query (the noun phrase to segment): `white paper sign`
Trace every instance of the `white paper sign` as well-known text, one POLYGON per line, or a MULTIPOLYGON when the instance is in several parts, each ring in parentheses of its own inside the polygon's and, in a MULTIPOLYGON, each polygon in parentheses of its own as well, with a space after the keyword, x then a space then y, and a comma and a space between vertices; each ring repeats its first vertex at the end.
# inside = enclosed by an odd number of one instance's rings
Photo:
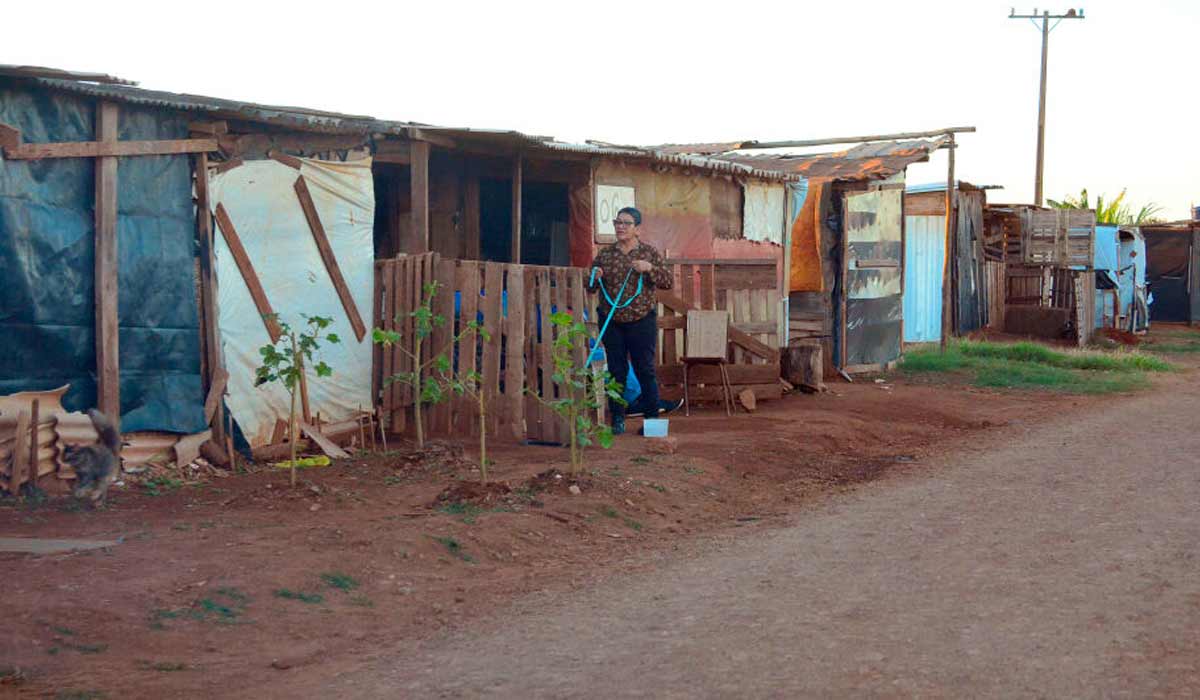
POLYGON ((619 186, 597 185, 595 213, 596 217, 596 242, 612 242, 615 238, 615 230, 612 223, 621 208, 635 206, 635 191, 634 187, 619 186))

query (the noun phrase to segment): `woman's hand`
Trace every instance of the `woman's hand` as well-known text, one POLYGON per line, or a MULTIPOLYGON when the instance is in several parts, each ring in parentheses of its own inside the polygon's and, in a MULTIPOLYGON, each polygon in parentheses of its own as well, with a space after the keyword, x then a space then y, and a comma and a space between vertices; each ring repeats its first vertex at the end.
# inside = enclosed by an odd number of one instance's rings
POLYGON ((632 263, 633 269, 641 273, 649 272, 653 269, 653 265, 649 262, 644 260, 637 260, 632 263))

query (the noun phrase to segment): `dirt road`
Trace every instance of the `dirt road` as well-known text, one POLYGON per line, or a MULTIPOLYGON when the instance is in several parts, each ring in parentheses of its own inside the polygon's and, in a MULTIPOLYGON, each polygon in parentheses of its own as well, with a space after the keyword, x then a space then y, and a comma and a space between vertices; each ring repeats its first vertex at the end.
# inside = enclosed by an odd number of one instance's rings
POLYGON ((801 511, 786 528, 749 527, 722 541, 682 550, 648 573, 614 578, 592 589, 526 599, 492 626, 465 630, 400 651, 383 650, 364 667, 327 679, 326 697, 774 697, 891 696, 1197 697, 1200 693, 1200 516, 1200 432, 1200 386, 1194 378, 1177 380, 1169 390, 1126 399, 1052 425, 1025 425, 902 478, 876 483, 801 511))

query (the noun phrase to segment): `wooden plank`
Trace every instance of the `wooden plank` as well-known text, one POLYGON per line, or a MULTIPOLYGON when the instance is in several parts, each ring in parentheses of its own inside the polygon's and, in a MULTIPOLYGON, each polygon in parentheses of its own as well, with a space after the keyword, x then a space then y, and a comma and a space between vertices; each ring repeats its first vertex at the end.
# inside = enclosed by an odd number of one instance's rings
POLYGON ((12 160, 35 160, 39 159, 121 157, 184 154, 213 152, 218 150, 218 142, 214 139, 193 139, 137 141, 119 141, 103 138, 97 130, 99 141, 24 144, 14 147, 3 148, 6 158, 12 160))
POLYGON ((6 150, 17 148, 21 143, 20 130, 7 124, 0 122, 0 148, 6 150))
POLYGON ((27 461, 28 470, 27 479, 31 485, 35 485, 38 477, 39 451, 40 446, 39 433, 39 425, 41 421, 40 401, 36 398, 31 401, 30 421, 29 428, 30 432, 28 462, 27 461))
MULTIPOLYGON (((754 392, 757 401, 777 399, 782 398, 782 386, 777 377, 772 383, 756 384, 739 384, 735 382, 731 382, 733 393, 735 397, 743 391, 748 389, 754 392)), ((706 402, 722 402, 722 390, 718 382, 703 386, 690 386, 689 391, 691 401, 706 402)), ((661 398, 668 401, 682 399, 682 384, 673 384, 661 387, 661 398)))
POLYGON ((302 169, 302 159, 279 151, 269 150, 267 154, 269 158, 286 166, 294 169, 298 171, 302 169))
MULTIPOLYGON (((480 264, 475 262, 464 262, 459 264, 458 271, 459 287, 462 291, 460 316, 464 324, 477 320, 480 299, 481 275, 480 264)), ((479 348, 482 346, 486 351, 486 346, 477 333, 472 335, 468 341, 461 346, 459 357, 460 372, 465 376, 478 369, 479 348)), ((464 401, 471 404, 463 413, 466 428, 459 428, 473 435, 478 435, 478 422, 477 407, 468 396, 464 401)))
POLYGON ((523 440, 526 434, 524 403, 525 370, 524 355, 526 326, 525 305, 524 268, 519 265, 509 265, 507 275, 507 307, 508 311, 506 340, 505 395, 505 421, 508 425, 508 433, 515 440, 523 440))
POLYGON ((216 121, 202 121, 190 122, 188 125, 189 132, 216 135, 228 133, 228 125, 227 121, 221 120, 216 121))
POLYGON ((760 342, 752 336, 741 331, 734 327, 729 328, 729 341, 752 353, 766 359, 769 363, 773 363, 777 364, 779 360, 779 352, 777 348, 772 348, 760 342))
POLYGON ((282 331, 274 316, 274 312, 254 268, 230 218, 222 203, 218 203, 216 210, 216 219, 225 241, 262 319, 272 343, 278 342, 282 331))
POLYGON ((511 189, 512 199, 511 247, 510 258, 511 262, 517 264, 522 262, 521 254, 522 200, 522 157, 519 153, 513 158, 512 183, 511 189))
MULTIPOLYGON (((103 157, 95 162, 95 196, 94 217, 95 221, 94 272, 95 339, 98 409, 119 423, 120 414, 118 288, 118 246, 117 229, 118 207, 118 161, 112 157, 103 157)), ((95 132, 99 140, 115 142, 118 134, 119 108, 114 102, 100 102, 96 108, 95 132)))
POLYGON ((310 191, 303 176, 296 178, 294 188, 325 267, 357 339, 361 344, 366 334, 365 325, 343 275, 321 220, 310 191))
MULTIPOLYGON (((385 326, 382 320, 383 309, 384 277, 387 261, 381 260, 376 260, 373 266, 372 313, 372 329, 383 329, 385 326)), ((386 354, 380 344, 372 342, 372 368, 371 407, 378 405, 382 379, 381 372, 386 354)))
POLYGON ((419 141, 447 149, 453 149, 457 148, 459 144, 455 140, 444 135, 439 134, 432 130, 415 127, 408 128, 408 136, 414 141, 419 141))
POLYGON ((302 433, 307 436, 328 456, 335 459, 343 459, 351 457, 348 453, 323 434, 316 428, 306 421, 299 421, 299 427, 302 433))
POLYGON ((680 295, 684 301, 689 307, 698 308, 695 297, 695 266, 688 264, 678 266, 679 273, 678 275, 680 286, 680 295))
MULTIPOLYGON (((775 367, 768 364, 751 365, 747 364, 739 365, 729 364, 726 368, 731 384, 763 384, 775 381, 780 377, 775 367)), ((689 370, 689 379, 692 385, 701 384, 719 384, 721 380, 720 369, 715 365, 693 365, 689 370)), ((677 385, 683 382, 683 369, 682 365, 661 368, 657 373, 661 385, 677 385)))
POLYGON ((715 309, 715 297, 714 293, 715 285, 715 265, 700 265, 700 290, 699 308, 706 310, 711 310, 715 309))
MULTIPOLYGON (((408 347, 411 342, 406 330, 407 277, 408 259, 394 259, 392 268, 391 301, 391 330, 400 335, 397 345, 401 347, 408 347)), ((388 405, 391 412, 392 430, 397 433, 403 430, 404 414, 397 412, 407 409, 402 409, 402 386, 397 382, 393 382, 388 385, 389 400, 388 405)), ((391 349, 393 358, 390 376, 404 372, 406 365, 406 354, 397 347, 391 349)))
POLYGON ((206 418, 213 431, 213 440, 224 445, 225 425, 220 399, 229 375, 224 371, 220 342, 211 209, 208 192, 208 160, 206 154, 202 153, 196 156, 194 172, 197 211, 200 309, 201 332, 206 371, 204 381, 209 393, 205 405, 206 418), (215 404, 209 407, 213 389, 222 373, 224 378, 218 391, 215 404))
POLYGON ((536 307, 537 291, 534 267, 525 266, 523 277, 525 296, 526 341, 525 346, 525 382, 527 391, 524 406, 526 433, 526 439, 539 441, 544 439, 540 420, 541 410, 540 404, 534 397, 538 392, 540 350, 537 341, 538 331, 536 307))
MULTIPOLYGON (((11 495, 18 495, 20 486, 24 480, 26 471, 32 474, 36 469, 36 462, 31 460, 30 454, 31 449, 36 451, 36 439, 30 440, 30 414, 25 411, 20 411, 17 416, 16 429, 10 465, 8 490, 11 495)), ((36 430, 36 425, 32 428, 36 430)))
POLYGON ((411 144, 412 160, 410 171, 410 186, 412 229, 412 239, 417 249, 405 251, 411 253, 424 253, 430 251, 429 190, 429 165, 430 143, 417 141, 411 144))
POLYGON ((720 265, 714 267, 714 288, 719 289, 776 289, 778 285, 777 274, 774 268, 762 266, 720 265))
MULTIPOLYGON (((455 335, 455 262, 451 259, 440 259, 435 263, 434 277, 439 286, 432 309, 433 313, 443 319, 441 326, 435 325, 433 333, 433 352, 445 355, 453 370, 455 347, 452 342, 455 335)), ((431 418, 431 433, 450 435, 452 431, 452 417, 453 413, 452 396, 434 406, 431 418)))
POLYGON ((240 158, 232 158, 232 159, 219 163, 214 168, 215 174, 222 174, 231 170, 244 164, 244 161, 240 158))
POLYGON ((687 313, 687 349, 686 354, 687 358, 710 359, 722 359, 727 356, 729 316, 725 311, 708 311, 693 309, 687 313))
POLYGON ((484 266, 483 326, 492 340, 484 345, 482 358, 485 395, 487 404, 490 408, 487 423, 489 434, 498 434, 500 406, 499 398, 500 354, 498 350, 501 337, 502 280, 503 270, 502 264, 488 261, 484 266))
MULTIPOLYGON (((206 397, 204 408, 206 420, 210 425, 221 418, 219 411, 224 393, 229 379, 229 373, 223 368, 219 368, 213 375, 206 397)), ((214 426, 214 439, 217 432, 214 426)), ((225 431, 221 430, 222 436, 225 431)))
MULTIPOLYGON (((541 336, 538 348, 538 363, 541 373, 540 395, 544 401, 551 401, 556 398, 554 384, 551 377, 554 372, 553 354, 554 327, 550 321, 551 305, 550 275, 548 269, 540 268, 536 272, 537 286, 537 301, 541 336)), ((541 425, 543 439, 547 441, 557 441, 559 433, 557 415, 546 404, 539 404, 539 421, 541 425)))

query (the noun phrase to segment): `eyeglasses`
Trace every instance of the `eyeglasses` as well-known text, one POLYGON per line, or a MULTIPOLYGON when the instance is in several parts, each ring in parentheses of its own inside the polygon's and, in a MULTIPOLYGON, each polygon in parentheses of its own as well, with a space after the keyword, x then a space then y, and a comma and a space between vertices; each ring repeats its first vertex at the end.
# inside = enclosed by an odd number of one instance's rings
POLYGON ((629 220, 624 220, 616 219, 612 222, 614 227, 628 227, 635 226, 636 222, 629 220))

